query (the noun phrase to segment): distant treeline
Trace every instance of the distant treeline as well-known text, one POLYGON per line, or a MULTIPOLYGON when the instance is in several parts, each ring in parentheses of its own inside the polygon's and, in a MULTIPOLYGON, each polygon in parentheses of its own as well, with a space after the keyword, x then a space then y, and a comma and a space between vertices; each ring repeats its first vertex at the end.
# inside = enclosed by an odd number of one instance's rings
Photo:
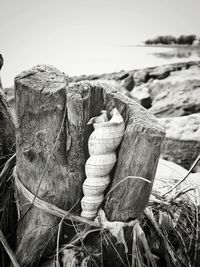
POLYGON ((159 36, 155 38, 146 40, 145 43, 146 45, 155 44, 161 44, 168 45, 172 44, 183 45, 191 45, 195 43, 200 44, 200 40, 198 39, 196 35, 180 35, 179 37, 175 37, 171 35, 166 35, 164 36, 159 36))

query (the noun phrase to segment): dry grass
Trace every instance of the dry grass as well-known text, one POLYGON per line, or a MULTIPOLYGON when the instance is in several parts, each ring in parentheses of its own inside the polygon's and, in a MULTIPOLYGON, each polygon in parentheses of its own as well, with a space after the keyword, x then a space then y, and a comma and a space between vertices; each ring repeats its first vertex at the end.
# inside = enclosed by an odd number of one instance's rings
MULTIPOLYGON (((169 266, 184 267, 197 267, 200 260, 200 236, 199 213, 199 208, 198 203, 191 202, 187 197, 187 190, 179 188, 178 192, 169 188, 166 193, 159 193, 152 192, 153 197, 148 206, 145 210, 142 215, 131 227, 129 238, 126 235, 126 229, 123 228, 128 251, 124 253, 124 247, 119 245, 108 230, 100 224, 94 223, 87 223, 80 217, 71 216, 70 211, 63 213, 59 210, 59 217, 62 218, 58 227, 58 238, 57 247, 55 252, 56 256, 56 263, 58 267, 61 253, 66 250, 75 250, 77 259, 84 264, 83 266, 104 266, 108 267, 114 264, 120 266, 143 267, 169 266), (74 237, 67 245, 60 244, 60 240, 61 228, 63 223, 69 223, 73 226, 75 233, 74 237)), ((1 187, 5 184, 9 177, 9 182, 13 178, 11 174, 15 163, 15 156, 13 156, 6 164, 1 174, 1 187)), ((178 186, 172 182, 170 187, 175 189, 178 186)), ((13 252, 9 249, 10 257, 14 258, 13 252)), ((6 251, 8 251, 8 245, 7 247, 2 243, 6 251)), ((36 197, 34 202, 37 203, 38 198, 36 197)), ((188 190, 196 191, 194 188, 188 190)), ((57 211, 58 210, 54 210, 55 216, 57 211)))

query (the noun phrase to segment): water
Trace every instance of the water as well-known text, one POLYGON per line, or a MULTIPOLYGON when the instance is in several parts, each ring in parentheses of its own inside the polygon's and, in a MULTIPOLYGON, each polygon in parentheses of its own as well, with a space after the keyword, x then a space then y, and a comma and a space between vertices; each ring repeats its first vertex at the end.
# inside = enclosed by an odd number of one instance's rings
POLYGON ((121 70, 129 70, 166 64, 191 60, 197 60, 200 55, 200 48, 190 48, 192 47, 184 48, 155 47, 133 46, 117 46, 87 45, 83 39, 83 44, 69 45, 66 48, 66 44, 59 43, 60 47, 50 46, 44 51, 30 51, 30 53, 24 55, 16 54, 15 61, 10 54, 5 54, 5 64, 1 71, 1 76, 4 87, 9 87, 13 85, 15 76, 19 74, 21 71, 29 69, 34 66, 40 64, 50 64, 65 72, 67 74, 71 76, 87 74, 98 74, 114 72, 118 72, 121 70))
POLYGON ((183 47, 183 51, 179 49, 162 47, 153 47, 131 46, 122 46, 120 47, 114 46, 112 47, 106 47, 100 48, 94 47, 88 52, 83 51, 85 50, 80 49, 72 59, 70 55, 68 56, 69 68, 65 71, 70 75, 95 74, 108 73, 123 70, 130 70, 140 68, 149 67, 166 64, 185 61, 190 60, 197 60, 199 55, 197 51, 199 52, 200 50, 192 50, 187 48, 186 51, 183 47))

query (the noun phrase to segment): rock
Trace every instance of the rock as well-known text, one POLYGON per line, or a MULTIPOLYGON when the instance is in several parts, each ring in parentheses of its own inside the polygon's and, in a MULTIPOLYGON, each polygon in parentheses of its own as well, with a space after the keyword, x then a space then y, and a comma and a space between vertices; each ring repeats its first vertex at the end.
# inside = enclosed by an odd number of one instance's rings
POLYGON ((145 85, 139 85, 141 86, 134 87, 134 89, 130 92, 130 96, 131 94, 132 98, 137 99, 140 104, 147 109, 149 109, 151 107, 151 103, 152 101, 150 95, 148 91, 148 87, 145 85))
MULTIPOLYGON (((198 156, 200 151, 200 113, 190 115, 181 117, 177 117, 159 118, 158 121, 166 130, 166 136, 161 154, 161 157, 179 164, 187 169, 189 169, 198 156)), ((198 165, 196 169, 198 169, 198 165)))
MULTIPOLYGON (((1 54, 0 55, 0 71, 3 65, 3 58, 1 54)), ((0 78, 0 90, 4 89, 3 88, 2 86, 1 77, 0 78)))
POLYGON ((200 112, 200 69, 197 65, 196 67, 184 70, 173 72, 171 74, 168 78, 161 80, 155 80, 149 84, 149 92, 153 100, 152 105, 151 112, 158 117, 181 116, 188 115, 194 113, 200 112))
POLYGON ((149 77, 153 79, 159 79, 159 80, 167 78, 170 74, 171 71, 173 71, 173 67, 170 65, 163 65, 165 66, 160 66, 156 68, 152 71, 149 73, 149 77))
POLYGON ((147 82, 149 78, 149 74, 147 70, 145 69, 141 69, 143 70, 139 70, 135 72, 133 77, 135 82, 135 85, 142 85, 140 84, 145 83, 147 82))
POLYGON ((7 87, 3 89, 3 93, 5 94, 8 105, 10 108, 10 110, 12 114, 14 121, 16 121, 15 106, 14 88, 13 86, 11 87, 7 87))
POLYGON ((129 76, 129 72, 128 74, 127 72, 123 70, 119 72, 117 76, 116 74, 116 80, 123 80, 129 76))
POLYGON ((5 94, 7 98, 15 96, 14 95, 14 86, 10 87, 5 87, 3 91, 4 91, 4 95, 5 94))
POLYGON ((125 89, 128 90, 129 92, 133 89, 134 85, 134 80, 132 75, 127 75, 129 76, 125 78, 122 83, 123 87, 127 88, 125 89))
POLYGON ((4 62, 2 54, 0 54, 0 71, 3 65, 3 61, 4 62))
MULTIPOLYGON (((159 159, 159 161, 157 169, 153 186, 153 192, 159 194, 157 195, 161 195, 166 192, 173 186, 183 179, 188 173, 188 170, 173 162, 164 160, 163 159, 159 159)), ((173 196, 176 193, 180 192, 180 190, 183 190, 187 187, 193 188, 195 189, 186 193, 182 196, 183 200, 190 200, 195 206, 197 202, 200 203, 200 173, 190 173, 186 180, 182 182, 179 186, 175 188, 172 192, 173 196)))

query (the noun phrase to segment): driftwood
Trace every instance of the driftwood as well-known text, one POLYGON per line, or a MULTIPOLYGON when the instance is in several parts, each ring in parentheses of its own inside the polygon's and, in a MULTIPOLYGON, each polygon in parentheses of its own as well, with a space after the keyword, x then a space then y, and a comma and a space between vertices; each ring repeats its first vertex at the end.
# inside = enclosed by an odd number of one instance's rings
MULTIPOLYGON (((27 189, 40 198, 65 210, 70 210, 74 213, 80 214, 80 200, 82 196, 82 184, 85 178, 84 165, 89 156, 87 145, 88 138, 93 130, 92 126, 86 124, 91 117, 99 115, 102 109, 106 109, 109 113, 115 106, 124 118, 126 128, 122 142, 118 152, 118 161, 111 174, 111 184, 107 190, 108 195, 102 206, 109 220, 128 221, 135 219, 142 213, 149 199, 162 143, 164 136, 164 132, 152 115, 138 104, 113 90, 110 86, 99 82, 84 82, 68 84, 66 76, 55 68, 47 66, 37 66, 31 70, 23 73, 16 77, 15 82, 16 107, 17 119, 16 146, 17 163, 16 170, 18 177, 27 189), (151 183, 145 182, 143 178, 148 179, 151 183)), ((18 195, 20 210, 20 219, 18 225, 16 256, 21 266, 36 266, 41 257, 46 257, 55 251, 57 230, 59 221, 57 217, 49 214, 28 203, 19 190, 18 195)), ((75 233, 73 227, 65 229, 65 242, 66 244, 75 233)), ((90 248, 95 250, 96 237, 91 237, 90 248)))
MULTIPOLYGON (((12 179, 9 178, 12 176, 12 170, 5 173, 1 173, 0 178, 0 228, 7 240, 12 249, 14 248, 15 242, 16 220, 16 209, 14 201, 14 193, 12 179)), ((0 88, 0 172, 2 171, 5 164, 8 159, 15 151, 15 128, 11 114, 6 100, 0 88)), ((0 261, 2 266, 7 266, 9 259, 3 248, 0 244, 0 261)), ((1 62, 1 56, 0 59, 1 62)))
MULTIPOLYGON (((157 123, 154 117, 138 104, 130 99, 116 92, 106 84, 95 82, 83 82, 70 85, 68 90, 72 90, 71 95, 76 90, 81 96, 79 98, 83 104, 83 111, 86 122, 93 116, 99 115, 101 109, 105 109, 109 112, 115 107, 119 110, 124 119, 126 126, 125 133, 118 154, 118 160, 116 165, 111 174, 111 185, 107 190, 107 196, 103 204, 103 208, 109 221, 123 221, 125 222, 136 219, 143 211, 147 204, 151 191, 163 140, 165 135, 163 130, 157 123), (141 178, 148 179, 151 183, 148 183, 141 178), (94 113, 94 108, 96 109, 94 113)), ((104 242, 104 261, 105 266, 113 266, 113 264, 123 265, 123 264, 114 250, 104 242)), ((85 245, 88 251, 94 250, 94 254, 101 253, 101 238, 97 239, 93 237, 86 240, 85 245), (90 240, 95 239, 95 244, 90 240)), ((122 259, 126 258, 122 244, 116 245, 116 239, 109 234, 108 237, 118 250, 122 259)), ((86 141, 92 130, 90 127, 86 126, 85 135, 86 141)), ((126 241, 131 236, 131 228, 125 231, 126 241)), ((88 157, 87 150, 85 146, 86 158, 88 157)), ((82 253, 76 253, 79 258, 82 253)), ((96 264, 101 264, 99 258, 96 264)), ((69 262, 66 266, 70 266, 69 262)))
MULTIPOLYGON (((81 187, 80 182, 82 181, 75 180, 76 171, 70 176, 66 155, 69 141, 66 135, 66 88, 68 81, 66 76, 61 72, 53 68, 44 66, 39 66, 18 76, 15 80, 16 108, 17 117, 16 138, 17 172, 20 179, 32 193, 44 200, 67 210, 71 208, 77 200, 78 196, 77 187, 81 187)), ((57 228, 58 218, 27 204, 27 200, 19 193, 20 213, 20 219, 18 224, 17 245, 16 254, 20 264, 23 266, 35 266, 46 248, 45 255, 51 252, 49 243, 55 244, 55 235, 57 228)), ((68 159, 70 164, 70 157, 68 159)))

